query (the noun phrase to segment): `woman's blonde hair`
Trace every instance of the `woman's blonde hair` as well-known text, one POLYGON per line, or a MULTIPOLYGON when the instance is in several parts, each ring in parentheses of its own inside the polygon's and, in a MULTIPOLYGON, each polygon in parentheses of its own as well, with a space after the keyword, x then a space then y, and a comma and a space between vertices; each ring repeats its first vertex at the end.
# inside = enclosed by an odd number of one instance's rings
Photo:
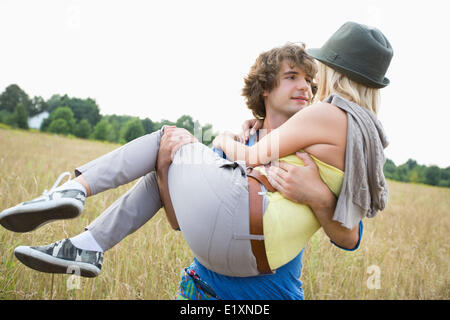
POLYGON ((352 80, 346 76, 319 61, 317 61, 319 65, 318 76, 318 90, 316 97, 320 102, 333 93, 338 93, 344 98, 357 104, 371 111, 376 115, 379 109, 380 101, 380 96, 379 89, 368 87, 352 80))

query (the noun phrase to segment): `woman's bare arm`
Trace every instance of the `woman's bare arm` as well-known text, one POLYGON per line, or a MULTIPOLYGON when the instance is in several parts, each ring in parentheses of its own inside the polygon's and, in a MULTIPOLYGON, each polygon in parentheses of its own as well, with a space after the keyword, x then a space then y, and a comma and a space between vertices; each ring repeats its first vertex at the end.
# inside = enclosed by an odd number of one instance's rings
POLYGON ((319 154, 312 154, 323 161, 323 155, 332 161, 325 161, 343 170, 344 165, 344 159, 346 136, 346 114, 331 104, 319 103, 300 111, 278 128, 273 130, 254 145, 250 147, 244 145, 239 142, 234 140, 231 135, 221 135, 215 139, 214 145, 224 151, 229 159, 236 160, 244 160, 248 166, 255 166, 268 163, 271 161, 293 153, 301 149, 305 149, 314 145, 326 146, 318 151, 319 154), (330 150, 333 150, 333 154, 330 158, 330 150))

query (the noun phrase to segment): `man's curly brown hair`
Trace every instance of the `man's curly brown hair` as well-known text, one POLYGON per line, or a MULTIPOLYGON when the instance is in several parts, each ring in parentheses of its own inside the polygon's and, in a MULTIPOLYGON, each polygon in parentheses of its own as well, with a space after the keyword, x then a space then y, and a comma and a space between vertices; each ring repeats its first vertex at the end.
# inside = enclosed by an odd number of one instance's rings
MULTIPOLYGON (((293 64, 290 67, 297 66, 310 77, 314 79, 317 72, 317 66, 313 58, 306 53, 304 43, 298 44, 289 43, 283 46, 275 48, 263 53, 257 58, 248 75, 244 80, 244 87, 241 94, 246 98, 246 104, 256 118, 260 119, 264 119, 266 115, 265 103, 263 95, 264 91, 271 92, 278 84, 278 76, 283 60, 293 64)), ((317 91, 317 86, 313 80, 312 87, 313 97, 317 91)))

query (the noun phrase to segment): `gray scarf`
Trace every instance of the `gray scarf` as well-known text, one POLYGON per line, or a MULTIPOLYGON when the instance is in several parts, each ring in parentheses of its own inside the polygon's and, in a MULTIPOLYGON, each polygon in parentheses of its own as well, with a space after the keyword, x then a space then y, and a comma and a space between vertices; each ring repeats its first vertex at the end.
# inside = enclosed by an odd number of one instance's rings
POLYGON ((333 220, 340 222, 343 226, 352 229, 358 225, 362 218, 367 217, 371 218, 376 216, 377 212, 381 211, 385 208, 388 197, 388 190, 383 171, 385 160, 383 149, 387 147, 388 143, 386 135, 380 122, 373 113, 363 108, 358 105, 343 98, 337 94, 333 94, 323 101, 337 106, 346 112, 348 120, 347 139, 345 159, 345 172, 343 181, 333 218, 333 220))

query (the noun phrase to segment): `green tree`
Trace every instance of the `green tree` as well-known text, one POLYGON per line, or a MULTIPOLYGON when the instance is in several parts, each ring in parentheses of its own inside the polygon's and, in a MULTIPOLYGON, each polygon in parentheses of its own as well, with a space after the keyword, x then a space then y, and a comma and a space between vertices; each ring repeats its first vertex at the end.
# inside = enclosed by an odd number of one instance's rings
POLYGON ((58 134, 62 134, 66 135, 70 133, 71 131, 71 129, 69 125, 65 119, 59 118, 60 119, 56 119, 51 122, 48 128, 48 131, 54 133, 58 134))
POLYGON ((15 122, 17 126, 18 127, 22 129, 28 129, 28 112, 25 106, 21 103, 18 103, 14 111, 14 116, 15 122))
POLYGON ((439 183, 440 179, 440 168, 434 165, 427 168, 425 176, 426 180, 426 183, 430 185, 435 185, 436 187, 439 183))
POLYGON ((396 170, 394 177, 395 180, 398 180, 404 182, 408 182, 408 175, 409 171, 408 166, 406 163, 397 167, 396 170))
POLYGON ((101 140, 107 140, 109 133, 111 130, 111 126, 107 119, 102 119, 102 120, 98 122, 96 126, 94 128, 92 136, 94 139, 101 140))
POLYGON ((442 178, 439 182, 438 186, 443 187, 450 187, 450 180, 442 180, 442 178))
POLYGON ((145 133, 141 120, 139 118, 135 118, 135 119, 130 120, 126 123, 122 129, 122 131, 121 138, 128 142, 137 138, 144 135, 145 133))
POLYGON ((17 127, 17 124, 16 119, 13 113, 11 113, 5 110, 0 110, 0 122, 4 123, 12 127, 17 127))
POLYGON ((446 180, 450 180, 450 166, 444 169, 441 169, 441 179, 446 180))
POLYGON ((154 131, 160 130, 164 125, 173 126, 174 126, 177 124, 169 120, 163 119, 162 118, 161 122, 154 122, 154 123, 153 127, 154 131))
POLYGON ((183 115, 176 121, 175 125, 179 128, 183 128, 187 130, 192 134, 194 134, 194 122, 191 116, 187 115, 183 115))
POLYGON ((11 113, 5 110, 0 110, 0 123, 6 123, 8 117, 9 118, 11 115, 11 113))
POLYGON ((206 125, 202 126, 202 144, 203 142, 206 146, 207 145, 211 144, 217 134, 213 130, 212 124, 204 124, 206 125))
POLYGON ((69 97, 66 95, 62 96, 58 95, 53 95, 46 103, 48 107, 49 113, 56 109, 60 107, 65 106, 69 107, 72 111, 76 121, 78 122, 82 120, 82 119, 86 119, 90 122, 91 126, 95 126, 101 119, 100 111, 98 106, 94 100, 90 98, 85 99, 73 98, 69 97))
POLYGON ((0 110, 5 110, 11 113, 13 113, 16 108, 18 104, 22 104, 26 109, 28 113, 30 106, 30 100, 27 94, 16 84, 13 84, 8 86, 5 90, 0 96, 0 110))
POLYGON ((418 173, 419 179, 418 183, 426 183, 426 178, 425 176, 427 168, 425 165, 419 165, 413 169, 418 173))
POLYGON ((60 95, 56 94, 54 94, 46 101, 47 107, 48 105, 48 110, 50 113, 58 107, 62 106, 61 99, 62 98, 60 95))
POLYGON ((29 117, 30 116, 31 117, 45 111, 47 111, 49 110, 49 106, 48 105, 42 97, 36 96, 30 101, 29 117))
POLYGON ((90 136, 92 129, 91 125, 87 119, 82 119, 75 127, 75 128, 74 132, 75 136, 86 139, 90 136))
POLYGON ((154 128, 155 124, 154 123, 151 119, 147 118, 145 118, 142 122, 143 127, 146 134, 153 133, 151 132, 157 131, 154 128))
POLYGON ((420 178, 419 171, 414 168, 414 169, 410 171, 408 177, 408 181, 414 183, 418 183, 420 182, 420 178))
POLYGON ((48 117, 42 121, 40 128, 40 130, 45 132, 48 131, 48 128, 51 122, 51 121, 50 117, 48 117))
MULTIPOLYGON (((81 121, 83 119, 87 119, 93 127, 95 125, 101 120, 100 112, 99 108, 94 100, 90 98, 85 99, 73 98, 67 98, 63 100, 64 104, 71 108, 77 121, 81 121)), ((64 98, 68 96, 64 96, 64 98)))
POLYGON ((418 166, 417 162, 416 161, 412 159, 408 159, 406 163, 406 164, 408 168, 408 170, 412 170, 417 166, 418 166))
POLYGON ((388 159, 387 158, 383 169, 385 177, 389 179, 394 179, 395 175, 396 169, 397 168, 395 164, 392 160, 388 159))
MULTIPOLYGON (((55 132, 50 130, 51 124, 55 121, 61 119, 65 120, 67 127, 67 131, 65 126, 64 134, 66 134, 74 133, 76 123, 72 110, 68 107, 59 107, 56 109, 50 114, 49 119, 50 120, 45 123, 48 125, 48 131, 53 132, 55 132)), ((59 122, 58 126, 60 127, 62 122, 59 122)), ((56 132, 59 133, 64 133, 62 132, 56 132)))
POLYGON ((118 119, 114 119, 113 117, 112 121, 110 118, 109 122, 111 126, 111 128, 109 132, 107 137, 107 141, 112 142, 119 142, 120 140, 120 132, 121 125, 118 119))

